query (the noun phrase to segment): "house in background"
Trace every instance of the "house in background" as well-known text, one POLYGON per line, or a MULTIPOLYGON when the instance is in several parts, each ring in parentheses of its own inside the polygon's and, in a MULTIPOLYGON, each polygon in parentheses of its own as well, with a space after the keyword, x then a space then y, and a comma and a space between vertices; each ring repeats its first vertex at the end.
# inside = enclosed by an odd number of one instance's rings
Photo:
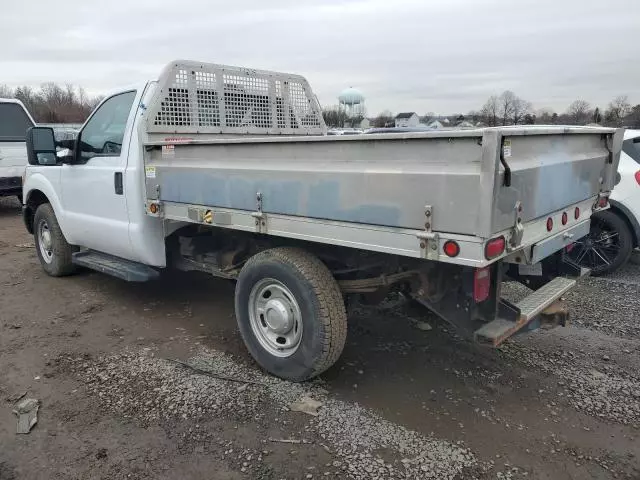
POLYGON ((443 128, 443 124, 438 120, 434 120, 427 124, 427 126, 428 128, 438 130, 436 129, 441 129, 443 128))
POLYGON ((419 124, 419 119, 418 115, 414 112, 404 112, 398 114, 395 118, 395 127, 417 127, 419 124))

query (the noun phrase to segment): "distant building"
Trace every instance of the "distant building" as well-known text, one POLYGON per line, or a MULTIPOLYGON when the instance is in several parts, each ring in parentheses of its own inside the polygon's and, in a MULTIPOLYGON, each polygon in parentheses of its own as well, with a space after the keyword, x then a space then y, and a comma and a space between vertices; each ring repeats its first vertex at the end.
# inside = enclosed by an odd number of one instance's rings
POLYGON ((398 114, 395 118, 395 127, 415 127, 419 125, 419 119, 418 115, 414 112, 404 112, 398 114))
POLYGON ((434 120, 429 123, 428 123, 427 127, 431 129, 441 129, 443 128, 443 124, 438 120, 434 120))

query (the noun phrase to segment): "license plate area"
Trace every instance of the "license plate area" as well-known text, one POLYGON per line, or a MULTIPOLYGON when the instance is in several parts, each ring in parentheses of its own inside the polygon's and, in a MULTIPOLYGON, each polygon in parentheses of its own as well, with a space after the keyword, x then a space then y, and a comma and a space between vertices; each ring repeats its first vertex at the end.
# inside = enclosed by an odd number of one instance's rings
POLYGON ((543 259, 564 248, 568 245, 575 242, 589 233, 590 227, 590 221, 586 221, 577 225, 540 242, 536 243, 532 248, 531 263, 533 264, 537 263, 543 259))

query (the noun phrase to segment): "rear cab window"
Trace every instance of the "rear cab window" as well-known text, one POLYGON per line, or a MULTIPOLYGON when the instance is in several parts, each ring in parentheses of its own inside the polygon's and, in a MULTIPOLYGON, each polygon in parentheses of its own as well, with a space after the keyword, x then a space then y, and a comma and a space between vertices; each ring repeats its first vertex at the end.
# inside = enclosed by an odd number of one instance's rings
POLYGON ((640 136, 632 138, 623 141, 622 150, 637 163, 640 164, 640 136))
POLYGON ((34 125, 28 115, 20 105, 15 103, 0 103, 0 142, 25 142, 26 130, 34 125))

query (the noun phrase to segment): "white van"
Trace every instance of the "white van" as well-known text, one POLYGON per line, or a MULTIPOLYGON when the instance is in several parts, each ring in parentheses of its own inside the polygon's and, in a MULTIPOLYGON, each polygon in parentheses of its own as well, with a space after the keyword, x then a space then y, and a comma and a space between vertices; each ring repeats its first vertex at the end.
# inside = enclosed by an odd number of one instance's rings
POLYGON ((26 130, 36 124, 20 101, 15 99, 6 99, 0 98, 0 196, 16 195, 22 201, 22 177, 27 163, 27 154, 25 140, 26 130))

